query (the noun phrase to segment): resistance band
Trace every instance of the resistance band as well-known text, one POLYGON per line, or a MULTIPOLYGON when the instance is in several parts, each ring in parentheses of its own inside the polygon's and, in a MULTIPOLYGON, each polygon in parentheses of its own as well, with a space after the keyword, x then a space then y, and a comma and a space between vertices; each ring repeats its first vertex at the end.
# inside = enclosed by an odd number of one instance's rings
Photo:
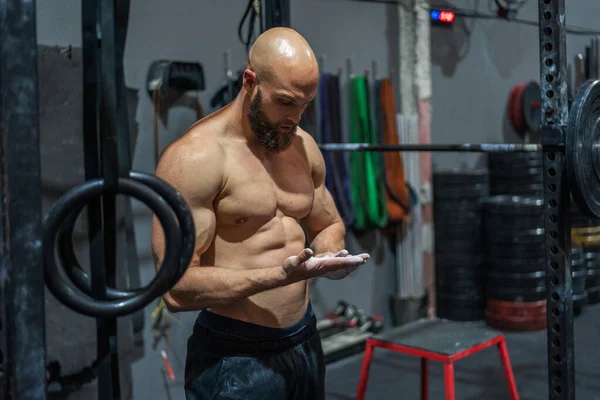
MULTIPOLYGON (((383 156, 385 168, 385 177, 387 200, 387 210, 390 221, 399 222, 406 222, 412 204, 406 182, 405 177, 403 160, 400 152, 384 152, 383 156)), ((382 131, 382 140, 384 144, 399 144, 399 138, 396 120, 396 109, 393 84, 390 79, 385 78, 378 81, 378 99, 375 103, 380 105, 378 119, 381 123, 382 131)))
MULTIPOLYGON (((348 168, 344 153, 338 152, 331 152, 323 151, 327 170, 327 187, 331 194, 343 220, 346 225, 352 225, 354 218, 354 209, 350 189, 350 179, 348 173, 348 168)), ((325 143, 331 142, 338 143, 342 141, 339 83, 339 79, 337 75, 327 74, 323 74, 321 78, 320 85, 321 135, 321 141, 325 143)))
MULTIPOLYGON (((383 181, 379 178, 382 172, 380 155, 376 152, 360 151, 351 153, 350 157, 351 167, 352 194, 355 210, 354 228, 360 230, 366 229, 371 225, 378 227, 386 227, 388 219, 383 181)), ((369 108, 369 102, 367 90, 367 81, 363 76, 357 76, 350 81, 350 142, 355 143, 364 143, 377 144, 377 140, 370 117, 369 108)))

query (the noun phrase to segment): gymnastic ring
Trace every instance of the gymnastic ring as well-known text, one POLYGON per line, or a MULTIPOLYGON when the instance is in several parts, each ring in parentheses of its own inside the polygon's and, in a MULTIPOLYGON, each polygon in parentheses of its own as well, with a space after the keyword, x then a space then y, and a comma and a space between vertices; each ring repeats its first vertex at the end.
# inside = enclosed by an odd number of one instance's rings
POLYGON ((104 181, 100 179, 88 181, 63 195, 55 204, 44 222, 43 236, 44 240, 45 274, 46 285, 53 295, 65 305, 75 311, 85 315, 97 317, 116 317, 126 315, 138 311, 163 294, 173 286, 185 271, 178 263, 182 258, 182 241, 181 232, 165 200, 149 187, 132 179, 120 178, 116 193, 129 195, 143 202, 156 214, 165 232, 166 246, 165 257, 158 272, 152 281, 140 291, 134 295, 124 299, 102 300, 91 299, 74 291, 61 279, 54 255, 58 230, 68 215, 82 204, 87 204, 91 198, 102 195, 108 191, 104 181))
MULTIPOLYGON (((194 252, 195 240, 195 233, 193 220, 187 204, 179 192, 173 190, 169 184, 155 176, 132 171, 129 175, 131 179, 144 183, 163 197, 175 213, 180 226, 182 242, 180 252, 179 268, 176 273, 179 277, 184 273, 194 252)), ((92 296, 91 280, 79 263, 74 252, 72 241, 74 223, 85 204, 81 204, 68 214, 61 226, 57 235, 58 245, 58 255, 67 275, 77 288, 89 296, 92 296)), ((108 300, 113 300, 127 298, 138 294, 143 288, 136 288, 128 290, 123 290, 107 287, 106 292, 108 300)))

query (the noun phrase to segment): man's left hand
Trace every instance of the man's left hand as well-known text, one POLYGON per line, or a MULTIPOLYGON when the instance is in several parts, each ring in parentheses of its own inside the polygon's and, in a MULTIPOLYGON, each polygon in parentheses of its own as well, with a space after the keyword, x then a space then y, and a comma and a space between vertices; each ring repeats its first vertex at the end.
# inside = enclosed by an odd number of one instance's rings
MULTIPOLYGON (((355 266, 353 267, 349 267, 322 275, 322 277, 333 280, 339 280, 343 279, 360 267, 361 266, 355 266)), ((331 252, 327 252, 316 255, 316 257, 330 258, 337 257, 345 257, 349 255, 349 252, 344 249, 336 253, 331 252)))

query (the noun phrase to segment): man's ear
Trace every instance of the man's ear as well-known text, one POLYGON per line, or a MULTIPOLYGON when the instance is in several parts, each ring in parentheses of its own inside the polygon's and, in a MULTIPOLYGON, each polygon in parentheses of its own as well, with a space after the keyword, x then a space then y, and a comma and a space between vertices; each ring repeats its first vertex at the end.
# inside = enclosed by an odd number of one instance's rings
POLYGON ((251 93, 256 85, 257 83, 257 77, 255 72, 248 68, 244 70, 243 75, 243 86, 245 90, 249 93, 251 93))

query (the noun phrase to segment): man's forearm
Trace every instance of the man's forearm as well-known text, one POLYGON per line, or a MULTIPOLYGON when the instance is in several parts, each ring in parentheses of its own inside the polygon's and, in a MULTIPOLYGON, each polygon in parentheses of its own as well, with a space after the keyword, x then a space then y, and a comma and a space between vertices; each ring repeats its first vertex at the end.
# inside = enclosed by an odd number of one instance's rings
POLYGON ((197 267, 191 266, 177 284, 163 296, 169 309, 173 311, 192 311, 231 304, 257 293, 292 283, 285 274, 282 267, 275 267, 259 269, 238 270, 207 266, 197 267))
POLYGON ((345 248, 345 224, 341 221, 328 226, 319 232, 313 239, 310 245, 311 248, 316 254, 320 254, 330 252, 337 252, 345 248))

